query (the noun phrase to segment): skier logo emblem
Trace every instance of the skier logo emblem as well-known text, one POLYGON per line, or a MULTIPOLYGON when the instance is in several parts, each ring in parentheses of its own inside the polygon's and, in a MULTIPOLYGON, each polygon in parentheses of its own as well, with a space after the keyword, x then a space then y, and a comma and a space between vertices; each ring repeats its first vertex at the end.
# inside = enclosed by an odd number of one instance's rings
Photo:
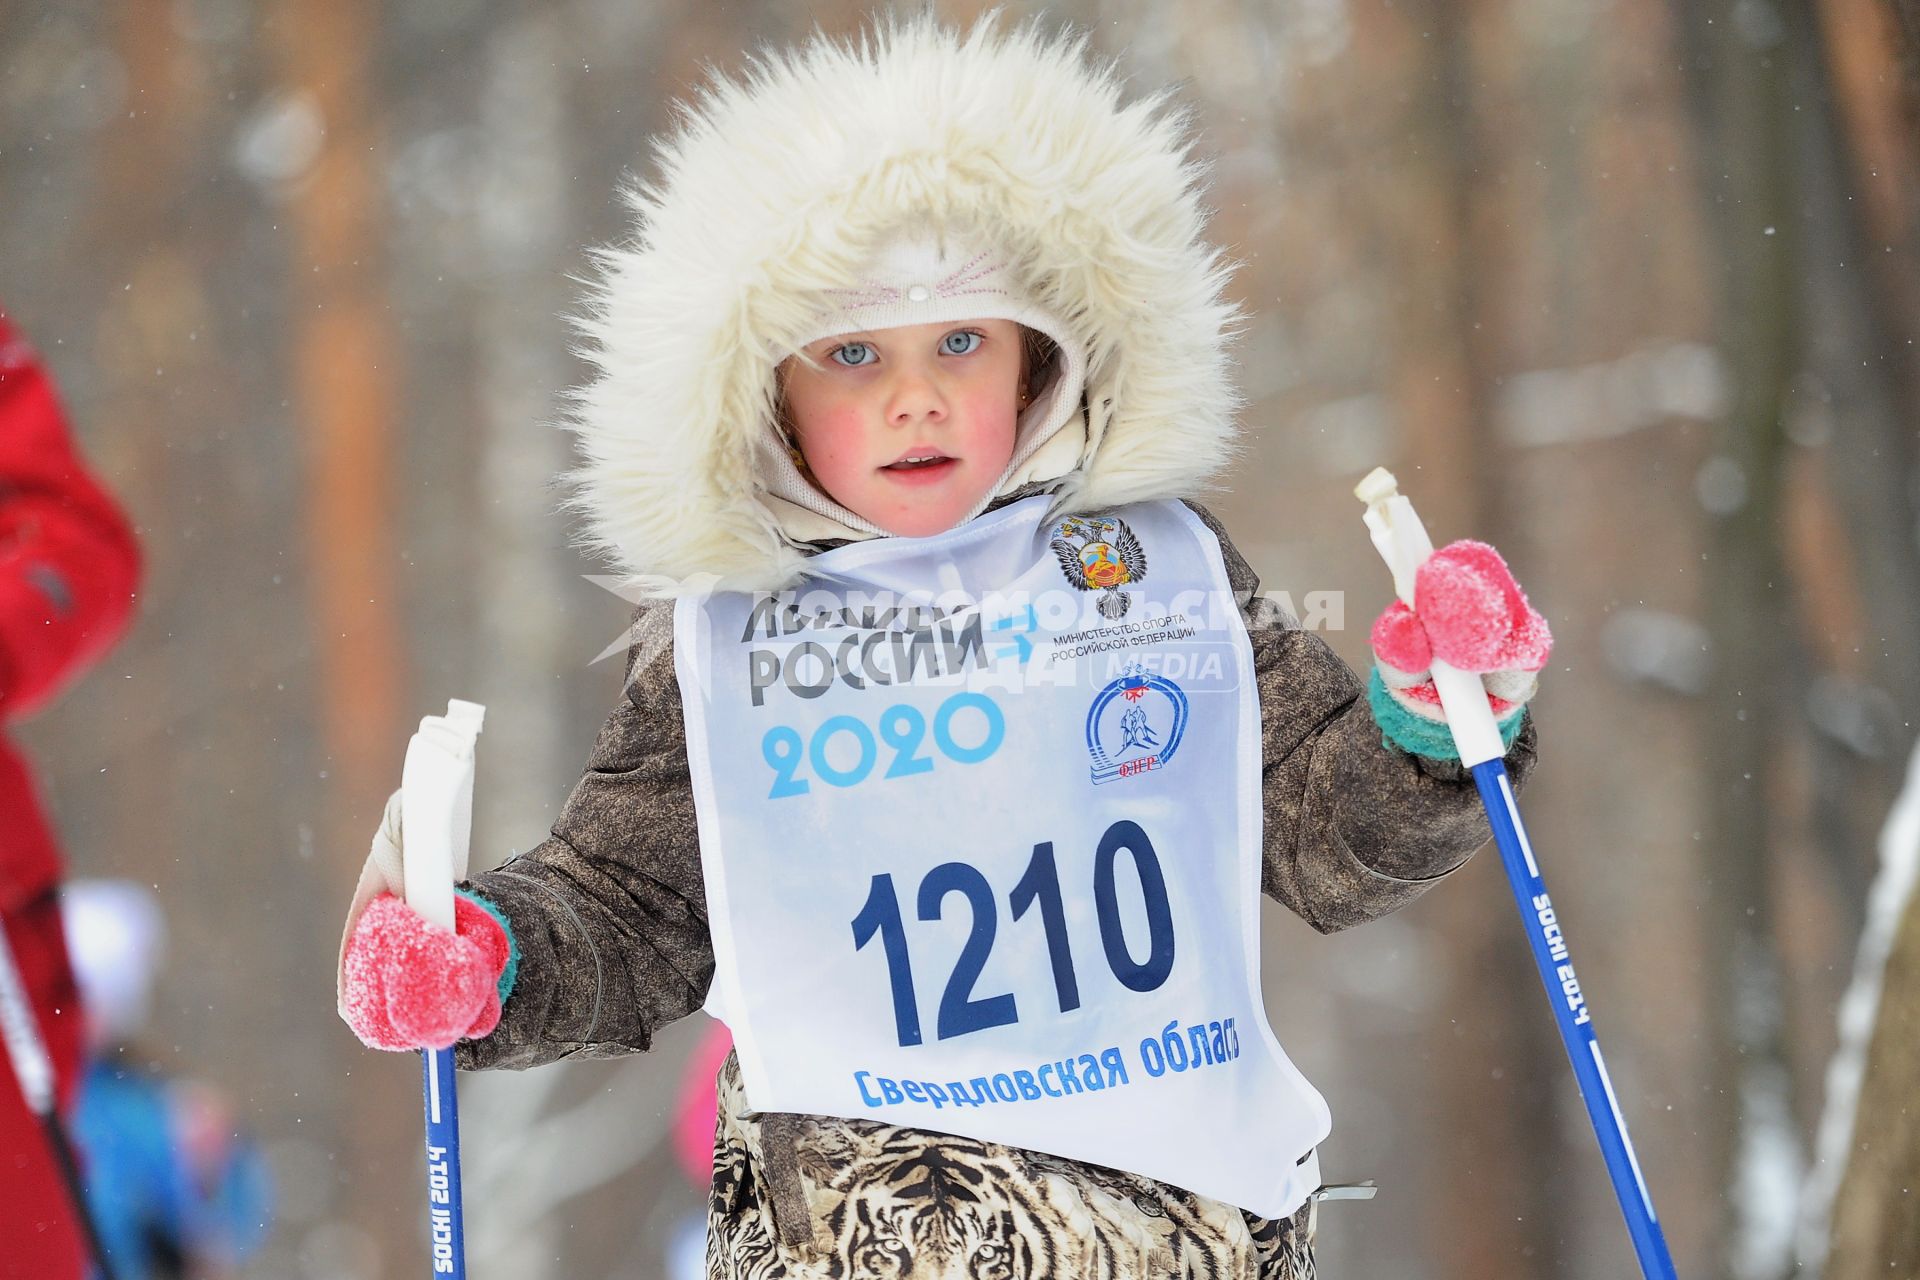
POLYGON ((1101 591, 1096 604, 1102 616, 1114 621, 1125 615, 1131 605, 1131 596, 1118 588, 1147 577, 1147 559, 1144 549, 1124 520, 1093 517, 1070 517, 1058 524, 1051 544, 1066 580, 1082 591, 1101 591))
POLYGON ((1086 721, 1086 739, 1093 783, 1100 784, 1163 768, 1172 760, 1184 733, 1190 709, 1186 695, 1174 682, 1155 672, 1148 671, 1136 661, 1095 696, 1086 721))

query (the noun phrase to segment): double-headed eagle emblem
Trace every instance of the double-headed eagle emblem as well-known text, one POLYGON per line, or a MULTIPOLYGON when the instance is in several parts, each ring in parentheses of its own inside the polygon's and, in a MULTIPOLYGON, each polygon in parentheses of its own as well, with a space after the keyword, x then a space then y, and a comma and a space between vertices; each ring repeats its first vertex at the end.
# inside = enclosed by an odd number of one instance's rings
POLYGON ((1148 570, 1147 554, 1125 520, 1089 517, 1071 517, 1060 523, 1050 544, 1069 583, 1082 590, 1102 592, 1096 601, 1101 616, 1114 621, 1125 615, 1131 604, 1131 596, 1118 588, 1144 578, 1148 570))

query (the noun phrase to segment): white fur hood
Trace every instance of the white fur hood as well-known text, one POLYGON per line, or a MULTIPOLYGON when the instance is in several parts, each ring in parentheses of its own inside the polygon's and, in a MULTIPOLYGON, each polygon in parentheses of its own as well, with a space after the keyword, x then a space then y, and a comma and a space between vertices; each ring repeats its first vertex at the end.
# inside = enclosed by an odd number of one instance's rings
POLYGON ((1222 296, 1227 270, 1202 236, 1201 167, 1188 153, 1184 119, 1162 96, 1127 104, 1111 69, 1089 66, 1082 39, 1046 36, 1031 26, 1004 33, 990 17, 962 34, 928 19, 885 23, 854 47, 820 38, 707 88, 658 147, 656 176, 630 193, 638 227, 632 243, 607 250, 584 330, 595 377, 577 393, 572 423, 582 455, 573 505, 585 515, 590 540, 648 591, 669 595, 716 580, 735 589, 779 589, 797 581, 810 548, 764 480, 774 412, 775 369, 829 298, 886 235, 915 220, 989 238, 1007 253, 1033 298, 1071 327, 1086 352, 1086 407, 1017 480, 1048 479, 1063 513, 1197 493, 1233 456, 1235 397, 1224 339, 1237 314, 1222 296))

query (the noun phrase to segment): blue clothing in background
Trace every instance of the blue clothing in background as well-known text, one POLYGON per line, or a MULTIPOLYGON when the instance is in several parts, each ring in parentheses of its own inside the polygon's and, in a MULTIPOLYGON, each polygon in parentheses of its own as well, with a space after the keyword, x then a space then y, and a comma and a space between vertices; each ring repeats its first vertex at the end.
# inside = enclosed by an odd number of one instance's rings
POLYGON ((255 1250, 265 1238, 272 1192, 264 1161, 251 1139, 226 1131, 214 1141, 188 1132, 190 1111, 175 1081, 98 1060, 88 1068, 74 1113, 74 1136, 82 1154, 89 1205, 117 1280, 157 1280, 189 1274, 189 1263, 232 1267, 255 1250))

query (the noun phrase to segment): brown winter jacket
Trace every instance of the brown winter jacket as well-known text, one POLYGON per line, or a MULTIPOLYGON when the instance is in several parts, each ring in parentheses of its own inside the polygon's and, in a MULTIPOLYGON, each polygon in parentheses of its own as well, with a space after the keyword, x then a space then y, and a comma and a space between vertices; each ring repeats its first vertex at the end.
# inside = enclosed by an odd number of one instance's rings
MULTIPOLYGON (((583 775, 546 842, 471 881, 469 887, 501 908, 521 951, 518 977, 495 1032, 457 1048, 460 1066, 523 1068, 568 1057, 602 1057, 647 1050, 659 1028, 701 1007, 714 971, 694 804, 671 640, 672 603, 644 607, 637 617, 623 700, 607 720, 583 775)), ((1402 907, 1463 864, 1490 833, 1474 788, 1458 764, 1411 756, 1384 743, 1355 674, 1322 640, 1258 598, 1258 579, 1210 512, 1188 503, 1218 537, 1251 635, 1261 719, 1264 802, 1264 890, 1324 933, 1363 923, 1402 907)), ((843 1273, 826 1260, 849 1249, 846 1196, 832 1184, 854 1150, 916 1136, 866 1121, 742 1114, 735 1066, 729 1062, 724 1078, 714 1212, 719 1246, 751 1216, 790 1274, 843 1273)), ((1124 1197, 1112 1191, 1114 1173, 1049 1157, 1000 1168, 1000 1179, 1032 1179, 1036 1204, 1057 1206, 1062 1196, 1112 1206, 1130 1198, 1132 1224, 1113 1225, 1095 1211, 1096 1229, 1137 1235, 1142 1223, 1161 1223, 1160 1263, 1209 1256, 1215 1269, 1192 1274, 1277 1275, 1265 1263, 1231 1261, 1258 1253, 1265 1224, 1176 1190, 1131 1177, 1124 1197)), ((1529 722, 1506 757, 1518 786, 1534 766, 1535 733, 1529 722)), ((988 1144, 968 1143, 974 1153, 1025 1157, 988 1144)), ((996 507, 1041 490, 1032 485, 997 500, 996 507)), ((1111 1275, 1154 1274, 1128 1265, 1111 1275)))

